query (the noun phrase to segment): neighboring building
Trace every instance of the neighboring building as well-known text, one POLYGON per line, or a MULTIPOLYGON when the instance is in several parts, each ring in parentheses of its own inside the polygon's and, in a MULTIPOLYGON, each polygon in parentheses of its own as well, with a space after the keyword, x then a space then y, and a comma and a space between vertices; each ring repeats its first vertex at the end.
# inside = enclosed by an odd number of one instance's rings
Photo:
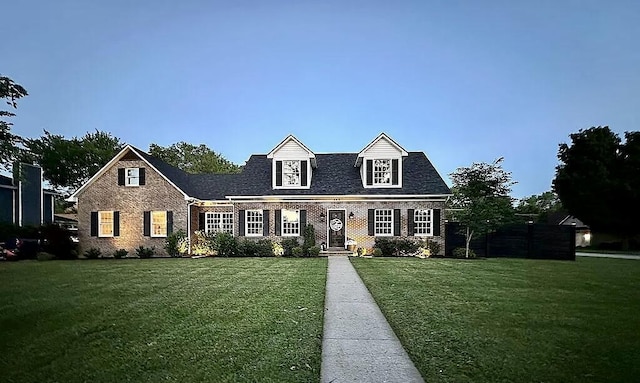
POLYGON ((383 133, 358 153, 316 154, 293 136, 289 136, 267 154, 251 155, 240 174, 188 174, 132 146, 128 145, 68 199, 77 203, 79 240, 83 249, 94 247, 108 253, 121 248, 131 251, 139 246, 153 247, 161 254, 165 236, 181 228, 191 237, 196 230, 230 233, 237 237, 266 238, 279 241, 286 237, 300 237, 306 224, 313 224, 318 244, 325 243, 328 248, 344 249, 347 239, 354 239, 360 247, 372 247, 376 237, 406 236, 431 239, 444 244, 444 217, 441 213, 450 190, 424 153, 407 151, 383 133))
POLYGON ((13 178, 0 175, 0 222, 11 223, 21 226, 37 226, 52 223, 54 219, 55 200, 56 192, 43 188, 42 170, 38 166, 26 164, 14 164, 13 178))
POLYGON ((590 228, 579 219, 569 214, 565 211, 559 211, 553 213, 549 215, 548 219, 548 223, 555 225, 575 226, 576 230, 576 247, 586 247, 591 245, 592 237, 590 228))

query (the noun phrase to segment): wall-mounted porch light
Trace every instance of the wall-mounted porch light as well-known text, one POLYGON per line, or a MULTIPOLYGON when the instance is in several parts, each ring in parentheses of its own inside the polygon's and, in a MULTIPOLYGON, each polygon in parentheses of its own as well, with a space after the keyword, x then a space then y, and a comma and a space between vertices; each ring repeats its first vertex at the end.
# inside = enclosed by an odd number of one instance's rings
POLYGON ((325 221, 326 216, 324 212, 321 212, 320 215, 320 221, 323 222, 325 221))
POLYGON ((349 219, 354 219, 355 216, 353 212, 350 212, 349 217, 348 215, 349 219))

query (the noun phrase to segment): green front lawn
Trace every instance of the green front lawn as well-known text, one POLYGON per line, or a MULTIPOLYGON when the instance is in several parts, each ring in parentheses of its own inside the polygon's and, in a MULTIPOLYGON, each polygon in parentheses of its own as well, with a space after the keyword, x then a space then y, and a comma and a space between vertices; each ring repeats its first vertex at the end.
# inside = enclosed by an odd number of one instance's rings
POLYGON ((266 382, 319 381, 326 267, 327 259, 178 259, 70 261, 0 263, 0 382, 218 382, 255 381, 266 382))
POLYGON ((640 376, 640 263, 634 260, 579 258, 576 262, 511 259, 468 260, 352 259, 353 263, 418 368, 427 382, 637 382, 640 376))

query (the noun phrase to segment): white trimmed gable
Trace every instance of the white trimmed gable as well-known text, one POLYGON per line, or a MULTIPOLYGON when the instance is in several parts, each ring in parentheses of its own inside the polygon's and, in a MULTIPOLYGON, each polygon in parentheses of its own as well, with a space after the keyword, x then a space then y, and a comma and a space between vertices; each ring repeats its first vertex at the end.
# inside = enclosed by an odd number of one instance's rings
POLYGON ((275 189, 308 189, 311 184, 313 169, 317 166, 315 154, 301 142, 291 134, 267 154, 267 158, 272 160, 272 187, 275 189))
POLYGON ((365 188, 402 188, 402 167, 403 158, 408 156, 408 152, 383 132, 380 135, 359 152, 354 166, 360 168, 360 172, 362 183, 365 188))

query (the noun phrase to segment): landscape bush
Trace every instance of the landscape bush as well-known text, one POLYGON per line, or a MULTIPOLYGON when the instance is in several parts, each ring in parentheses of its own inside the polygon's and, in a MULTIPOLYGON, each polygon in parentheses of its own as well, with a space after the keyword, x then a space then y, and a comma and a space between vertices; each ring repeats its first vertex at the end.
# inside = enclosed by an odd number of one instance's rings
POLYGON ((405 238, 376 238, 375 241, 374 247, 381 251, 382 256, 396 256, 409 255, 413 254, 417 252, 421 246, 421 243, 414 240, 409 239, 405 238))
POLYGON ((144 259, 150 258, 154 255, 155 251, 154 247, 148 248, 141 245, 136 250, 136 254, 139 258, 144 259))
POLYGON ((188 245, 186 239, 187 235, 183 230, 179 230, 170 234, 169 234, 165 240, 164 248, 171 257, 180 257, 188 251, 188 245), (185 243, 187 245, 185 248, 185 243))
POLYGON ((431 240, 427 240, 426 243, 426 248, 429 250, 430 256, 436 256, 440 254, 441 248, 441 244, 438 242, 431 240))
MULTIPOLYGON (((458 247, 460 248, 455 248, 453 251, 453 257, 458 258, 466 258, 466 249, 462 247, 458 247)), ((475 252, 471 249, 469 249, 469 258, 475 258, 476 256, 475 252)))
POLYGON ((312 224, 308 224, 304 227, 303 234, 303 244, 302 246, 304 255, 311 256, 310 251, 312 247, 316 246, 315 235, 315 230, 312 224))
POLYGON ((313 246, 308 249, 307 253, 309 257, 315 257, 319 256, 321 250, 319 246, 313 246))
POLYGON ((128 255, 128 251, 124 249, 119 249, 115 251, 114 252, 113 256, 115 259, 119 259, 124 258, 128 255))
POLYGON ((93 247, 85 251, 83 255, 84 255, 85 258, 90 259, 96 259, 100 258, 102 254, 100 249, 93 247))
POLYGON ((301 246, 297 246, 292 249, 292 253, 293 257, 302 257, 304 254, 304 250, 301 246))
POLYGON ((55 255, 57 259, 77 259, 77 253, 73 251, 77 246, 71 239, 71 233, 67 230, 59 226, 52 224, 41 226, 40 231, 41 245, 42 251, 55 255))
POLYGON ((212 241, 213 241, 212 248, 216 252, 217 256, 226 257, 233 257, 238 255, 239 247, 238 241, 233 235, 229 233, 219 232, 214 235, 212 241))
POLYGON ((379 248, 373 248, 372 255, 375 257, 379 257, 383 256, 382 250, 379 248))
POLYGON ((300 246, 298 239, 295 237, 291 237, 293 238, 288 238, 284 239, 281 241, 281 245, 283 249, 283 256, 287 257, 291 257, 294 256, 293 249, 300 246))
POLYGON ((215 235, 207 233, 199 230, 200 231, 195 231, 191 239, 191 251, 193 255, 201 256, 206 255, 215 255, 218 253, 214 248, 214 241, 215 235))

